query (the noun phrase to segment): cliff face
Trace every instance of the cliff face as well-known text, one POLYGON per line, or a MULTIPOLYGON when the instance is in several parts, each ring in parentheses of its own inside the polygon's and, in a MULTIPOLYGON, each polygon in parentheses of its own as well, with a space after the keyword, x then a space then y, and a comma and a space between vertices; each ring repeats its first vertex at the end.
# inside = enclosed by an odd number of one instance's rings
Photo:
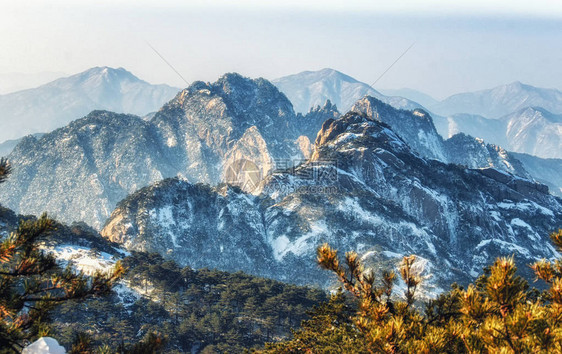
POLYGON ((562 201, 546 193, 539 184, 495 170, 471 170, 420 157, 386 124, 367 115, 351 113, 341 118, 325 122, 318 135, 314 154, 311 159, 294 169, 278 171, 264 179, 251 196, 236 188, 209 188, 176 179, 158 183, 133 194, 118 205, 102 233, 105 237, 121 243, 129 249, 156 251, 181 263, 196 267, 213 267, 230 270, 243 270, 250 273, 297 283, 326 285, 331 280, 325 272, 319 271, 315 263, 315 249, 325 241, 342 251, 357 250, 367 262, 378 266, 395 264, 402 255, 418 254, 424 267, 424 274, 430 277, 424 290, 433 291, 446 287, 453 279, 471 280, 497 256, 514 254, 522 265, 540 257, 550 258, 556 255, 548 243, 548 232, 562 226, 562 201))
POLYGON ((257 181, 242 174, 233 177, 228 174, 230 166, 245 161, 258 161, 259 175, 264 176, 273 170, 276 160, 301 159, 310 154, 310 147, 299 136, 295 127, 295 115, 288 99, 264 79, 251 80, 236 74, 226 74, 216 82, 209 84, 197 82, 181 92, 148 122, 136 116, 97 111, 37 139, 30 137, 23 139, 9 156, 14 169, 13 178, 0 187, 0 202, 21 213, 39 214, 44 211, 54 213, 62 222, 84 221, 97 228, 101 227, 119 200, 142 187, 167 177, 181 176, 192 182, 215 184, 226 180, 250 190, 257 181))

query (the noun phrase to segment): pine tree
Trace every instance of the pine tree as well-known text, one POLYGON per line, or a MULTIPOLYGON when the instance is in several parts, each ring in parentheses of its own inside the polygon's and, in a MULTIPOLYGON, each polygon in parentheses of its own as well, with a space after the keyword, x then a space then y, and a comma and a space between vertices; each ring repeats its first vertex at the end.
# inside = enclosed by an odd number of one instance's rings
MULTIPOLYGON (((341 352, 344 344, 346 352, 367 353, 509 353, 562 352, 562 260, 550 261, 543 260, 531 265, 538 279, 544 280, 549 288, 542 292, 530 288, 526 280, 517 275, 517 270, 513 257, 497 259, 477 281, 464 289, 453 283, 451 290, 426 303, 424 312, 416 298, 416 292, 421 280, 414 267, 416 258, 412 256, 404 257, 399 272, 406 287, 402 299, 393 296, 393 284, 396 278, 393 272, 384 272, 378 280, 371 271, 365 270, 356 253, 347 253, 343 265, 339 259, 336 251, 324 244, 318 250, 318 262, 322 267, 335 273, 342 285, 357 300, 358 312, 354 315, 342 316, 341 307, 333 300, 316 311, 311 320, 303 322, 302 329, 294 333, 294 340, 266 345, 266 352, 280 353, 291 352, 341 352)), ((558 251, 562 254, 562 229, 550 235, 558 251)))
MULTIPOLYGON (((53 256, 42 251, 39 247, 39 242, 51 233, 56 230, 56 222, 44 213, 39 219, 33 220, 20 221, 18 228, 2 241, 0 245, 0 346, 1 350, 18 352, 32 339, 49 334, 49 313, 56 305, 72 299, 81 299, 91 296, 100 296, 108 294, 116 280, 123 274, 124 269, 118 261, 113 270, 107 274, 97 273, 90 277, 69 268, 63 270, 57 265, 53 256)), ((4 182, 10 173, 10 166, 6 159, 0 159, 0 183, 4 182)))

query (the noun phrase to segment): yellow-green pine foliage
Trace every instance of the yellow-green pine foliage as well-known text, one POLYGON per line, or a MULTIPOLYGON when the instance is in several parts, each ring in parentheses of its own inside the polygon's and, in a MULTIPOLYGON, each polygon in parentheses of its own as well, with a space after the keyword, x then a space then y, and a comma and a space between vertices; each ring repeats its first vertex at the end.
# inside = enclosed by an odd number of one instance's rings
MULTIPOLYGON (((450 291, 422 305, 416 299, 416 292, 422 280, 415 268, 416 256, 404 257, 398 273, 405 285, 404 294, 393 294, 393 285, 397 277, 393 272, 385 271, 378 277, 362 265, 356 253, 346 253, 344 262, 340 261, 337 251, 326 244, 318 248, 318 261, 321 267, 334 273, 346 291, 355 301, 355 311, 343 310, 342 294, 338 295, 328 303, 315 310, 311 320, 305 321, 301 329, 295 332, 292 340, 280 343, 271 343, 266 348, 266 352, 281 353, 285 352, 372 353, 549 353, 562 352, 562 260, 551 261, 541 260, 531 266, 538 278, 547 284, 545 292, 530 288, 526 280, 516 274, 517 270, 512 257, 497 259, 486 274, 464 289, 453 283, 450 291)), ((552 243, 562 252, 562 229, 551 234, 552 243)))

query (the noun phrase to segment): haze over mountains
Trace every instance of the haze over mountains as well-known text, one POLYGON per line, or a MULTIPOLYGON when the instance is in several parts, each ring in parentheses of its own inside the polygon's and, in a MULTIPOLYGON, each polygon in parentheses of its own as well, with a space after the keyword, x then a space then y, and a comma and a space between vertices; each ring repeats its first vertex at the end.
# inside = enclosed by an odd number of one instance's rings
POLYGON ((545 189, 531 182, 493 170, 470 170, 419 157, 390 127, 373 116, 361 113, 351 113, 325 123, 316 141, 316 149, 311 159, 293 170, 280 171, 266 178, 252 196, 234 188, 194 185, 179 179, 165 180, 132 194, 118 205, 102 232, 108 239, 122 244, 129 250, 155 251, 183 264, 232 270, 241 270, 254 274, 304 284, 330 285, 330 277, 314 264, 317 245, 327 242, 342 251, 357 250, 367 264, 395 263, 405 254, 416 253, 423 264, 423 275, 431 277, 422 290, 429 292, 441 291, 453 279, 473 279, 484 265, 497 256, 514 254, 519 261, 527 263, 536 257, 550 258, 554 255, 547 242, 546 229, 562 225, 562 201, 548 194, 545 189))
POLYGON ((552 89, 538 88, 518 82, 512 83, 481 91, 462 93, 450 96, 444 100, 429 107, 435 113, 446 116, 458 113, 465 113, 479 115, 492 119, 496 119, 527 107, 540 107, 554 113, 562 113, 562 92, 556 89, 552 89))
POLYGON ((365 96, 371 96, 391 105, 396 108, 413 109, 422 107, 418 104, 402 97, 385 96, 368 85, 338 71, 327 68, 317 71, 307 71, 273 80, 272 81, 289 99, 293 104, 295 111, 301 113, 306 113, 312 108, 316 106, 322 106, 328 99, 344 112, 350 109, 353 104, 359 99, 365 96))
POLYGON ((316 72, 306 72, 277 79, 273 81, 295 104, 296 110, 304 112, 328 99, 335 103, 341 109, 339 101, 347 105, 367 95, 371 95, 396 108, 412 109, 423 108, 432 113, 434 124, 445 140, 460 132, 484 139, 488 143, 499 145, 508 150, 533 155, 544 158, 562 158, 562 121, 558 115, 562 110, 562 94, 559 90, 538 88, 516 82, 491 89, 454 95, 440 102, 421 92, 409 89, 384 91, 392 95, 400 95, 407 98, 400 98, 392 96, 385 96, 367 85, 332 69, 324 69, 316 72))
POLYGON ((29 134, 38 133, 45 133, 63 126, 71 121, 83 116, 94 110, 109 110, 120 113, 129 113, 139 115, 143 115, 158 109, 175 95, 179 89, 165 85, 152 85, 138 78, 123 68, 96 67, 78 74, 56 80, 36 88, 0 95, 0 119, 2 126, 0 133, 0 142, 11 139, 17 139, 29 134))
MULTIPOLYGON (((551 228, 562 227, 562 200, 551 195, 544 183, 560 193, 560 159, 545 160, 523 154, 521 161, 503 147, 459 132, 447 140, 439 134, 431 114, 410 100, 382 95, 357 97, 347 112, 340 112, 332 102, 346 103, 369 87, 334 70, 325 69, 319 72, 307 72, 276 81, 277 86, 264 79, 250 79, 235 73, 225 74, 214 83, 195 82, 180 92, 149 118, 98 110, 40 137, 24 137, 8 156, 13 166, 13 176, 0 187, 0 202, 18 212, 36 214, 48 211, 64 222, 85 221, 110 239, 131 250, 155 251, 184 265, 246 271, 263 276, 305 284, 329 284, 329 280, 314 267, 314 251, 317 244, 328 241, 341 250, 357 250, 369 261, 384 259, 392 263, 409 252, 420 255, 433 279, 429 286, 439 290, 453 279, 470 280, 496 256, 514 254, 524 261, 555 256, 546 239, 551 228), (316 105, 305 114, 296 113, 289 98, 302 95, 301 106, 316 105), (288 92, 279 91, 282 82, 288 92)), ((540 112, 542 120, 557 125, 557 116, 535 108, 526 108, 509 119, 513 131, 526 132, 505 138, 539 144, 555 141, 556 135, 543 134, 545 127, 533 128, 520 119, 524 112, 540 112)), ((102 78, 125 70, 100 69, 102 78)), ((483 122, 504 121, 481 118, 483 122)))

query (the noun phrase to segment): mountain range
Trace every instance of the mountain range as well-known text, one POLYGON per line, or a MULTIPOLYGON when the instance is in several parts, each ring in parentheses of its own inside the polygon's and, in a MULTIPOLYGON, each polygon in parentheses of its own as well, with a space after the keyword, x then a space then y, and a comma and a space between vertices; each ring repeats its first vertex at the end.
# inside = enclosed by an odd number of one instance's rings
POLYGON ((310 154, 310 143, 307 138, 300 139, 295 127, 297 118, 288 99, 270 83, 264 79, 250 80, 235 74, 226 74, 213 84, 195 82, 165 105, 148 121, 136 116, 96 110, 85 117, 44 135, 38 139, 30 136, 23 138, 8 157, 14 166, 13 177, 0 187, 2 203, 21 213, 36 214, 46 211, 53 213, 63 222, 83 221, 97 228, 101 227, 117 203, 127 195, 151 183, 167 177, 180 176, 190 181, 214 185, 227 179, 235 184, 255 183, 258 176, 263 176, 273 170, 277 160, 290 161, 303 159, 310 154), (228 168, 245 160, 256 162, 260 169, 253 175, 228 176, 228 168))
POLYGON ((347 112, 357 100, 365 96, 372 96, 396 108, 410 109, 421 108, 419 104, 402 97, 394 96, 385 96, 370 86, 351 77, 333 69, 326 68, 318 71, 307 71, 272 80, 272 83, 278 87, 290 100, 293 104, 295 111, 301 113, 306 113, 311 109, 317 106, 323 106, 327 99, 334 103, 343 112, 347 112))
POLYGON ((264 179, 251 195, 235 187, 195 185, 181 179, 168 179, 139 190, 119 203, 100 234, 130 250, 157 252, 180 263, 200 267, 236 270, 296 283, 329 286, 333 278, 315 266, 316 247, 325 241, 341 251, 358 251, 362 260, 375 267, 397 264, 402 255, 414 253, 419 257, 426 282, 423 292, 432 293, 443 291, 453 278, 466 281, 475 277, 485 265, 498 256, 513 254, 523 264, 542 257, 551 258, 556 254, 548 244, 548 230, 562 226, 562 201, 549 194, 546 187, 495 169, 470 169, 421 157, 396 133, 376 116, 358 112, 350 112, 342 117, 326 121, 318 135, 312 157, 295 168, 277 171, 264 179))
POLYGON ((332 279, 315 267, 315 246, 326 241, 343 251, 356 250, 373 266, 395 265, 403 254, 418 253, 426 276, 431 276, 426 292, 439 292, 454 279, 471 280, 497 256, 513 254, 522 262, 557 256, 546 240, 550 231, 562 226, 562 201, 548 193, 548 187, 532 178, 560 188, 556 173, 559 160, 519 159, 501 147, 461 133, 446 140, 438 133, 431 114, 422 108, 398 109, 389 98, 360 97, 343 116, 330 100, 303 113, 296 113, 288 97, 266 79, 251 79, 230 72, 212 83, 196 81, 148 117, 98 110, 40 137, 24 136, 8 157, 14 169, 11 178, 0 186, 0 202, 20 213, 38 214, 46 210, 64 222, 83 221, 100 230, 103 236, 131 250, 156 252, 183 265, 243 271, 295 283, 328 286, 332 279), (539 165, 540 179, 533 170, 539 165))
MULTIPOLYGON (((137 116, 95 110, 85 117, 38 138, 24 137, 9 156, 14 166, 13 178, 0 187, 3 191, 0 201, 19 213, 39 215, 43 210, 53 213, 63 222, 84 221, 99 230, 119 201, 139 189, 164 178, 178 176, 191 182, 215 185, 226 182, 240 186, 246 191, 252 191, 258 181, 276 169, 297 165, 311 156, 313 149, 310 139, 314 140, 324 121, 340 117, 335 107, 330 103, 311 111, 307 115, 295 114, 290 101, 270 83, 263 79, 250 80, 237 74, 226 74, 214 83, 195 82, 165 105, 148 121, 137 116)), ((448 163, 450 154, 427 113, 419 109, 413 111, 399 110, 372 97, 366 97, 353 105, 353 111, 369 115, 389 125, 405 139, 417 154, 448 163)), ((456 158, 454 162, 473 167, 493 167, 527 178, 530 174, 519 164, 510 163, 508 154, 477 145, 482 151, 463 155, 463 161, 456 158)))
POLYGON ((56 80, 35 88, 0 95, 0 120, 3 124, 3 128, 0 132, 0 141, 17 139, 29 134, 38 133, 44 133, 63 126, 75 119, 85 115, 94 110, 108 110, 116 112, 143 115, 159 109, 163 104, 173 98, 179 89, 165 85, 153 85, 141 80, 123 68, 96 67, 78 74, 56 80))
POLYGON ((272 82, 295 104, 295 111, 306 112, 318 105, 321 106, 328 99, 345 112, 360 98, 369 95, 389 104, 394 107, 411 110, 418 108, 431 113, 435 127, 441 136, 447 139, 458 133, 464 133, 483 139, 488 143, 498 145, 510 151, 530 154, 543 158, 562 158, 562 125, 558 114, 562 112, 562 92, 555 89, 539 88, 517 82, 486 90, 457 94, 440 101, 435 100, 431 96, 412 89, 384 90, 389 96, 385 96, 370 86, 333 69, 324 69, 316 72, 309 71, 277 79, 272 82))
POLYGON ((446 116, 456 114, 464 113, 478 115, 493 119, 497 119, 506 115, 528 107, 540 107, 556 114, 562 113, 562 92, 556 89, 539 88, 519 82, 512 83, 485 90, 455 94, 427 108, 440 115, 446 116))

